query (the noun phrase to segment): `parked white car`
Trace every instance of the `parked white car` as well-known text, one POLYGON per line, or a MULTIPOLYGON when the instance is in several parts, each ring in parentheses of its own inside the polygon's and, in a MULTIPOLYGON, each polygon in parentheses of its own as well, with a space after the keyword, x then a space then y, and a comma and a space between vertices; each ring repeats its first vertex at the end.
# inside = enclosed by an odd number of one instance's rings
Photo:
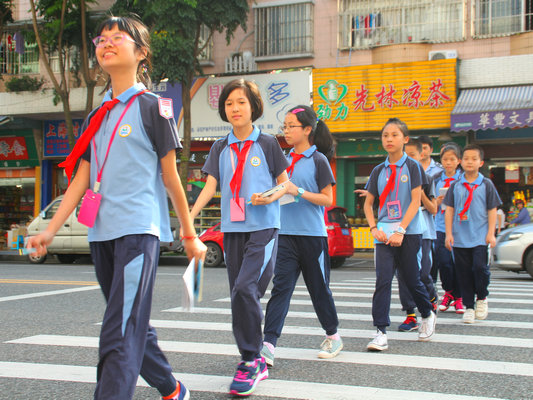
MULTIPOLYGON (((81 203, 80 203, 58 231, 52 242, 48 247, 48 255, 56 255, 58 259, 61 263, 73 263, 77 258, 90 254, 89 244, 87 239, 88 233, 88 227, 78 222, 77 217, 81 203)), ((54 216, 61 202, 63 196, 60 196, 55 199, 32 221, 28 227, 28 236, 34 236, 45 230, 53 216, 54 216)), ((180 252, 184 250, 181 241, 178 239, 171 242, 161 242, 161 252, 180 252)), ((179 232, 179 224, 177 218, 171 218, 171 225, 174 239, 179 232)), ((40 257, 33 256, 29 253, 28 258, 31 263, 43 263, 46 259, 47 255, 40 257)))
POLYGON ((496 245, 492 252, 491 266, 510 271, 516 272, 527 271, 533 278, 533 223, 515 227, 504 231, 498 236, 496 245))

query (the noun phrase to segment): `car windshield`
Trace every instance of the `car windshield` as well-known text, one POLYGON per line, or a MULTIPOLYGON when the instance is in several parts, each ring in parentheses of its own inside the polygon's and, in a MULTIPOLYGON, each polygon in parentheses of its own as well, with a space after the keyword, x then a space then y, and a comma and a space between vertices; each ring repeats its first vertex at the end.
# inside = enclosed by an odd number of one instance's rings
POLYGON ((327 214, 328 214, 328 218, 329 222, 338 224, 342 227, 348 227, 348 221, 346 216, 343 210, 339 208, 334 208, 336 209, 329 210, 327 214))

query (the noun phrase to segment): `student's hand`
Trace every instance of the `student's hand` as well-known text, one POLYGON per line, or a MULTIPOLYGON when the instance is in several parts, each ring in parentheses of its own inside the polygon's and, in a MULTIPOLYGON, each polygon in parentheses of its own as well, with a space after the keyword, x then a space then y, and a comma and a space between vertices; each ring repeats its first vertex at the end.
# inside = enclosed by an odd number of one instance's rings
POLYGON ((47 246, 51 244, 54 237, 53 234, 45 230, 39 234, 28 238, 26 246, 27 249, 33 249, 37 251, 30 253, 38 257, 41 257, 47 254, 47 246))
POLYGON ((372 229, 371 232, 372 236, 378 241, 383 243, 387 241, 387 237, 384 231, 383 231, 376 228, 374 229, 372 229))
POLYGON ((400 247, 403 241, 404 235, 400 233, 394 232, 389 238, 385 244, 388 245, 390 245, 392 247, 400 247))
POLYGON ((496 239, 494 235, 492 234, 487 234, 486 238, 486 242, 488 246, 489 244, 491 248, 494 248, 496 245, 496 239))
POLYGON ((452 251, 453 243, 454 245, 454 240, 453 235, 446 235, 445 243, 445 247, 450 251, 452 251))
POLYGON ((261 196, 261 193, 254 193, 253 195, 252 193, 251 201, 252 205, 256 206, 259 205, 267 205, 271 203, 272 201, 272 196, 264 197, 261 196))
POLYGON ((439 207, 442 203, 444 199, 444 195, 439 195, 441 196, 436 197, 437 203, 437 207, 439 207))
POLYGON ((289 181, 283 185, 286 187, 286 193, 291 195, 296 196, 298 195, 298 186, 297 186, 293 183, 290 181, 289 181))
MULTIPOLYGON (((203 242, 197 237, 193 239, 184 239, 183 242, 185 251, 189 260, 190 260, 194 257, 196 261, 200 260, 204 263, 207 248, 203 242)), ((197 270, 198 263, 196 267, 197 270)))
POLYGON ((368 191, 363 189, 356 189, 358 190, 354 190, 354 194, 355 193, 359 194, 359 197, 366 197, 368 193, 368 191))

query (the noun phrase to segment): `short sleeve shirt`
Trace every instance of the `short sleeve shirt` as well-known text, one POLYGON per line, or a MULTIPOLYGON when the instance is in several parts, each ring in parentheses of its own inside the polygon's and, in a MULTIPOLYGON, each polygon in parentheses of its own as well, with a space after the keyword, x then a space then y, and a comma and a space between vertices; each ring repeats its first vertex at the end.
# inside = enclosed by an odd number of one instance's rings
POLYGON ((225 137, 215 142, 211 148, 208 158, 202 169, 203 172, 213 177, 219 182, 221 191, 221 232, 250 232, 273 228, 280 229, 280 211, 279 200, 267 205, 255 206, 245 203, 251 200, 252 193, 259 193, 269 189, 276 185, 276 179, 289 165, 275 137, 261 132, 256 126, 246 140, 252 140, 253 142, 246 159, 239 197, 244 198, 245 204, 245 221, 231 222, 230 211, 230 203, 233 196, 230 187, 230 182, 233 176, 233 167, 237 167, 237 156, 230 146, 233 143, 238 143, 240 149, 243 143, 237 139, 232 131, 225 137), (233 157, 233 166, 230 157, 233 157))
MULTIPOLYGON (((281 206, 281 226, 279 234, 292 235, 327 237, 327 233, 324 218, 324 207, 312 203, 302 198, 297 202, 289 203, 281 206)), ((290 178, 291 182, 297 186, 302 188, 306 191, 314 193, 320 193, 326 186, 335 184, 335 180, 329 163, 327 159, 322 153, 318 152, 315 145, 314 145, 301 154, 305 156, 295 163, 293 172, 290 178)), ((294 149, 288 154, 288 159, 291 163, 294 149)))
MULTIPOLYGON (((117 128, 102 175, 100 190, 102 197, 100 208, 93 228, 89 228, 88 241, 105 241, 132 234, 151 234, 158 237, 163 241, 172 241, 167 195, 162 179, 160 159, 170 152, 181 147, 174 119, 163 116, 159 109, 159 97, 152 93, 147 92, 134 99, 118 126, 117 122, 132 96, 146 88, 139 82, 118 96, 119 102, 109 111, 86 152, 82 157, 90 163, 90 186, 94 187, 98 171, 104 160, 113 130, 117 128)), ((111 90, 104 97, 103 102, 111 100, 111 90)), ((94 110, 84 124, 85 128, 93 114, 94 110)))
POLYGON ((491 180, 479 174, 477 178, 473 183, 469 183, 463 175, 460 179, 452 183, 444 199, 444 205, 454 208, 452 231, 454 238, 454 247, 465 248, 472 248, 477 246, 486 245, 486 236, 488 232, 488 211, 495 208, 501 204, 500 198, 491 180), (471 204, 467 212, 468 220, 460 220, 458 215, 463 209, 468 196, 469 192, 464 185, 466 183, 473 187, 479 185, 474 190, 471 204))
MULTIPOLYGON (((442 205, 438 206, 437 213, 435 216, 435 223, 436 231, 444 233, 445 231, 445 223, 444 210, 442 209, 442 205)), ((440 196, 440 189, 444 187, 448 178, 444 172, 435 176, 435 190, 437 195, 440 196)), ((460 170, 457 170, 454 175, 452 180, 450 184, 456 180, 460 179, 461 175, 462 174, 460 170)))
MULTIPOLYGON (((401 221, 411 202, 411 191, 416 188, 422 185, 423 181, 421 168, 417 161, 410 158, 404 153, 401 159, 395 164, 397 173, 394 189, 388 195, 384 205, 378 212, 378 222, 391 223, 401 221), (400 201, 401 213, 400 219, 390 219, 387 212, 387 203, 396 200, 400 201)), ((390 167, 389 157, 387 159, 372 170, 367 186, 368 191, 379 201, 379 196, 384 190, 392 171, 390 167)), ((406 234, 422 234, 421 214, 417 212, 406 229, 406 234)))
POLYGON ((426 170, 425 169, 426 174, 427 174, 432 177, 436 176, 436 175, 444 170, 442 166, 438 163, 431 159, 430 164, 426 170))

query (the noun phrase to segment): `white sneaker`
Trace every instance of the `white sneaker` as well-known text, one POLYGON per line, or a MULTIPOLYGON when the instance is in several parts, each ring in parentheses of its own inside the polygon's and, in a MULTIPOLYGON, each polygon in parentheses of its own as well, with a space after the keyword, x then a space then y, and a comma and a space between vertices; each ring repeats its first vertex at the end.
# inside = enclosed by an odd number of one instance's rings
POLYGON ((475 313, 474 309, 468 307, 463 315, 463 323, 467 324, 471 324, 475 323, 475 313))
POLYGON ((419 333, 418 340, 421 341, 430 341, 435 332, 436 320, 436 315, 432 310, 427 318, 422 318, 422 322, 419 329, 419 333))
POLYGON ((482 320, 486 319, 488 315, 488 299, 483 299, 485 300, 477 300, 476 303, 475 315, 475 319, 482 320))
POLYGON ((378 330, 376 334, 374 334, 374 339, 367 345, 367 349, 369 350, 380 351, 386 350, 388 349, 387 338, 386 334, 385 334, 379 330, 378 330))
POLYGON ((341 338, 337 339, 338 340, 327 338, 323 341, 320 347, 320 350, 318 354, 318 358, 325 359, 336 357, 343 347, 343 343, 341 338))

